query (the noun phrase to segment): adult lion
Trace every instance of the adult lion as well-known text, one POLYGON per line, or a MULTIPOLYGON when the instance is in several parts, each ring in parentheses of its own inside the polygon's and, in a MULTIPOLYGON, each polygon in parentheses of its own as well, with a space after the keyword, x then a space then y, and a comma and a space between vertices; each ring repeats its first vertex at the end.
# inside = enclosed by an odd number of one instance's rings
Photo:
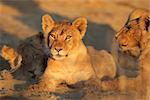
MULTIPOLYGON (((118 54, 121 53, 126 56, 129 57, 130 57, 134 60, 136 65, 135 66, 132 62, 128 61, 128 63, 132 63, 132 67, 138 67, 139 69, 141 81, 142 82, 140 87, 142 87, 143 93, 146 93, 147 97, 150 95, 150 74, 149 76, 150 70, 150 38, 149 25, 150 15, 150 11, 145 9, 138 9, 134 11, 133 11, 130 15, 128 20, 124 27, 116 34, 116 38, 115 36, 118 46, 118 54)), ((120 67, 123 65, 118 62, 120 61, 117 58, 118 64, 118 65, 120 64, 120 67)), ((129 59, 124 57, 124 60, 129 59)), ((126 63, 125 67, 129 66, 126 63)))
POLYGON ((51 91, 55 90, 58 85, 62 83, 73 84, 74 84, 80 81, 87 80, 93 77, 104 78, 102 77, 107 76, 111 78, 114 78, 116 74, 116 67, 112 56, 107 52, 103 50, 101 51, 96 51, 94 48, 90 47, 87 49, 82 41, 82 39, 85 34, 87 26, 87 19, 83 17, 78 18, 74 21, 72 23, 64 21, 59 23, 57 23, 48 15, 44 15, 42 18, 42 27, 44 35, 45 40, 45 44, 49 50, 50 56, 47 62, 47 67, 44 73, 41 78, 39 83, 31 86, 30 89, 37 90, 43 87, 45 89, 51 90, 51 91))

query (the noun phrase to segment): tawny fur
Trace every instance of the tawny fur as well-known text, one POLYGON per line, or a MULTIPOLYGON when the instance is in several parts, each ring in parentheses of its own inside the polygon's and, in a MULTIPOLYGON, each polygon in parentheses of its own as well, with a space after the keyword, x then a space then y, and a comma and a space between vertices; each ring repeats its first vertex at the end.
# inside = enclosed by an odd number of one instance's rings
POLYGON ((74 84, 81 81, 87 80, 92 77, 97 77, 100 79, 105 76, 109 77, 114 78, 116 74, 116 67, 113 59, 111 55, 107 52, 103 50, 104 51, 97 51, 92 48, 87 49, 82 41, 82 39, 86 31, 87 23, 87 22, 86 18, 82 17, 81 17, 77 19, 72 23, 66 22, 58 23, 54 22, 52 18, 48 15, 44 15, 42 18, 42 26, 44 34, 45 41, 45 45, 49 48, 50 52, 50 56, 47 63, 47 67, 45 71, 40 80, 39 84, 31 86, 30 89, 33 90, 37 88, 37 90, 43 87, 46 89, 51 90, 51 91, 55 90, 57 86, 61 83, 74 84))
MULTIPOLYGON (((148 10, 142 9, 138 9, 134 11, 130 14, 128 21, 125 25, 116 35, 116 42, 118 46, 117 52, 116 54, 122 53, 126 56, 129 56, 133 58, 135 62, 134 63, 136 64, 132 64, 132 67, 138 67, 139 69, 139 75, 135 78, 133 82, 136 87, 137 90, 139 86, 140 88, 141 86, 140 90, 141 92, 146 94, 146 98, 148 98, 150 94, 150 74, 149 76, 150 70, 150 33, 148 29, 149 29, 150 11, 148 10)), ((117 59, 116 59, 119 66, 120 67, 122 67, 122 64, 118 63, 120 55, 119 57, 118 55, 117 59)), ((129 87, 132 85, 130 84, 128 84, 128 88, 129 87)), ((123 58, 123 60, 127 59, 129 58, 123 58)), ((128 63, 133 63, 129 61, 128 61, 128 63)), ((128 67, 127 63, 125 67, 128 67)), ((131 68, 130 66, 129 68, 131 68)), ((128 81, 126 82, 128 83, 128 81)))
POLYGON ((22 57, 17 51, 10 47, 6 46, 4 46, 1 51, 1 55, 4 59, 8 60, 8 61, 10 65, 12 73, 13 72, 21 66, 22 57))
POLYGON ((9 63, 11 68, 11 73, 12 71, 15 77, 15 78, 28 81, 32 78, 34 78, 36 79, 41 76, 41 75, 45 69, 46 63, 48 56, 46 53, 46 50, 43 41, 43 34, 41 32, 37 34, 22 41, 21 42, 17 47, 16 49, 12 48, 8 46, 3 46, 2 50, 1 51, 1 55, 4 59, 8 60, 9 63))
POLYGON ((24 84, 25 82, 26 81, 17 80, 13 79, 13 76, 10 71, 6 70, 2 70, 0 73, 1 78, 0 81, 0 90, 3 90, 1 89, 6 90, 10 90, 10 89, 14 90, 16 88, 14 88, 16 84, 24 84))

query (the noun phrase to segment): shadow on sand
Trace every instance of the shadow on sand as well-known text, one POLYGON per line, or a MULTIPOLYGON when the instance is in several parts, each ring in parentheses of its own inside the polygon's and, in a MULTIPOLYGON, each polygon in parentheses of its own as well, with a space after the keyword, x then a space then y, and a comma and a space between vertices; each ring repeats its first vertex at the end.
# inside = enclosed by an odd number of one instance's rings
MULTIPOLYGON (((19 0, 15 1, 7 0, 1 0, 2 4, 4 4, 15 8, 20 11, 20 12, 24 14, 23 16, 19 17, 17 17, 17 19, 24 23, 26 25, 27 25, 35 30, 41 31, 41 17, 43 14, 47 14, 51 15, 54 19, 54 20, 59 21, 63 19, 67 19, 72 20, 65 16, 61 16, 57 14, 46 12, 39 7, 38 3, 32 0, 25 0, 21 1, 19 0)), ((105 24, 99 24, 89 21, 88 22, 88 28, 85 36, 83 40, 86 45, 89 46, 95 46, 93 47, 99 50, 101 49, 105 49, 109 51, 111 50, 111 48, 113 37, 115 33, 114 29, 109 25, 105 24)))

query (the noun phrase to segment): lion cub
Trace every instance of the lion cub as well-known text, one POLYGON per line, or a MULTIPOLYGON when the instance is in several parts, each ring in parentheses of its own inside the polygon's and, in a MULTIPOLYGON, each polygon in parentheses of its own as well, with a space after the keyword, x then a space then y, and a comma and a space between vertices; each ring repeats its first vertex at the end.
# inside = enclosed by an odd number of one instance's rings
POLYGON ((58 85, 62 83, 73 84, 74 84, 80 81, 87 80, 92 77, 97 77, 101 79, 105 76, 107 76, 111 78, 114 78, 116 74, 116 67, 113 59, 111 55, 107 52, 103 50, 104 51, 97 51, 93 49, 95 48, 90 47, 87 49, 82 41, 82 39, 85 34, 87 26, 87 19, 83 17, 78 18, 74 21, 72 23, 66 22, 57 23, 48 15, 44 15, 42 18, 42 27, 44 35, 45 43, 46 47, 49 48, 49 55, 50 53, 47 63, 47 68, 46 68, 44 73, 41 78, 39 84, 32 85, 29 89, 37 89, 42 88, 47 89, 51 91, 55 90, 58 85))
MULTIPOLYGON (((136 62, 135 61, 136 65, 132 64, 134 67, 138 67, 139 69, 139 75, 141 79, 141 81, 140 79, 142 85, 138 87, 142 87, 141 89, 143 90, 143 94, 147 94, 146 95, 149 99, 150 93, 150 74, 149 76, 150 70, 150 34, 149 30, 150 20, 150 11, 145 9, 137 9, 131 13, 129 17, 129 19, 125 25, 116 35, 116 40, 119 47, 118 53, 119 52, 120 52, 124 54, 125 56, 129 56, 133 58, 136 62)), ((127 58, 124 58, 124 62, 125 60, 127 58)), ((121 59, 119 58, 118 60, 118 61, 121 59)), ((127 63, 131 63, 130 61, 127 63)), ((121 64, 119 61, 120 64, 121 66, 121 64)), ((132 72, 133 74, 133 69, 132 72)), ((128 57, 127 59, 129 59, 128 57)))

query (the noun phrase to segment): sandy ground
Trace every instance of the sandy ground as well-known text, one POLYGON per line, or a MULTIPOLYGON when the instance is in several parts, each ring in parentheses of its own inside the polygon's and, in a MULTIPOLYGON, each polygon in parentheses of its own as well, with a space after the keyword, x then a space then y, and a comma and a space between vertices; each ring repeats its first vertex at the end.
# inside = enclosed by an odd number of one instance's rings
MULTIPOLYGON (((130 12, 136 8, 143 8, 150 9, 150 0, 95 0, 43 0, 0 0, 0 50, 4 44, 11 45, 9 46, 16 47, 22 41, 28 37, 32 36, 36 34, 40 31, 41 31, 41 16, 44 14, 49 14, 57 21, 59 21, 63 19, 67 19, 71 21, 75 18, 80 17, 78 16, 83 16, 87 17, 88 21, 88 29, 86 35, 83 40, 86 45, 90 45, 94 47, 99 50, 101 49, 105 49, 109 51, 111 51, 112 42, 114 34, 124 25, 130 12)), ((102 96, 96 98, 94 99, 111 100, 124 100, 128 99, 129 100, 133 100, 134 97, 133 97, 129 95, 124 95, 124 94, 118 97, 118 93, 111 95, 111 92, 110 95, 102 96), (123 98, 124 99, 119 99, 119 98, 123 98)), ((68 100, 70 99, 75 100, 80 99, 82 95, 82 93, 78 92, 73 93, 71 96, 70 94, 65 97, 64 98, 68 100)), ((9 66, 7 62, 0 58, 0 69, 5 68, 9 66)), ((14 97, 6 97, 2 99, 12 99, 16 100, 17 99, 14 95, 14 97)), ((49 98, 56 99, 56 98, 57 97, 53 96, 49 98)), ((20 98, 25 99, 27 98, 21 97, 17 97, 20 98)), ((94 97, 96 96, 92 96, 90 97, 94 97)), ((63 98, 58 98, 61 99, 63 98)))

